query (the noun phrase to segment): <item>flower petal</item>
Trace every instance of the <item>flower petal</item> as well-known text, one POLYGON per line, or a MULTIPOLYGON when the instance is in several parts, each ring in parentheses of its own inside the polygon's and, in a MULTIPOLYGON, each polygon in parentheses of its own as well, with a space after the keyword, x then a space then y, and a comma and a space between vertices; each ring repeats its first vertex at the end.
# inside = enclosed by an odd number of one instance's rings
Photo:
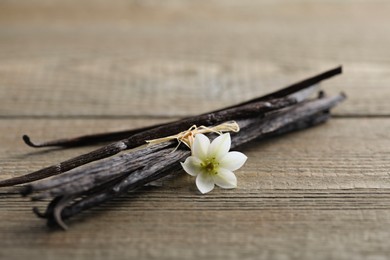
POLYGON ((222 168, 220 168, 217 175, 214 175, 213 177, 215 184, 222 188, 229 189, 238 187, 237 186, 237 179, 235 175, 232 171, 222 168))
POLYGON ((246 162, 247 158, 247 156, 240 152, 233 151, 228 153, 222 158, 221 159, 219 163, 220 163, 220 167, 227 169, 231 171, 234 171, 242 167, 245 162, 246 162))
POLYGON ((192 148, 192 155, 202 160, 206 158, 207 156, 207 152, 209 148, 210 144, 210 142, 209 138, 202 134, 196 134, 192 148))
POLYGON ((182 166, 185 171, 189 174, 193 176, 197 176, 200 172, 201 174, 201 168, 200 166, 201 162, 198 158, 193 156, 189 156, 185 161, 184 163, 181 163, 182 166))
POLYGON ((231 143, 230 133, 226 133, 219 136, 213 140, 208 150, 208 157, 214 157, 218 160, 226 155, 230 149, 231 143))
POLYGON ((214 181, 212 177, 210 175, 200 173, 196 178, 196 185, 200 192, 204 194, 210 192, 214 187, 214 181))

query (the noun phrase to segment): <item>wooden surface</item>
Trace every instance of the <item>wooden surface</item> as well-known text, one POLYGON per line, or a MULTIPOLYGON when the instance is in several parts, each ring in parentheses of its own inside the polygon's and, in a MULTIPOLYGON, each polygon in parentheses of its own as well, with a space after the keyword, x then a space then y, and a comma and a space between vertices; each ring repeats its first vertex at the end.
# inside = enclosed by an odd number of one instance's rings
POLYGON ((0 0, 0 175, 1 179, 23 174, 90 150, 94 147, 59 150, 34 150, 22 144, 21 135, 27 133, 36 141, 111 130, 119 130, 166 121, 181 116, 195 114, 245 100, 271 91, 340 64, 344 65, 345 74, 322 84, 331 93, 346 92, 349 99, 333 112, 337 116, 325 125, 263 142, 254 143, 242 149, 249 157, 248 163, 237 174, 240 185, 234 190, 215 190, 204 197, 197 192, 193 179, 185 174, 106 204, 71 220, 69 232, 48 229, 44 222, 32 215, 30 202, 4 188, 0 190, 0 259, 285 259, 387 259, 390 254, 390 76, 390 38, 389 21, 390 3, 386 1, 232 1, 155 1, 94 1, 0 0))

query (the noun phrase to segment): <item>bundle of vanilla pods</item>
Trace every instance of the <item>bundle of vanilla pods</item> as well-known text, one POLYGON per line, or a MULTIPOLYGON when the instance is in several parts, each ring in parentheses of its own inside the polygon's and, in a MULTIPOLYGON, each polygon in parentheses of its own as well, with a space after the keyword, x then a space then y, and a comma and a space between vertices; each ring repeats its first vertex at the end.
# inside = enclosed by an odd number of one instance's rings
POLYGON ((174 135, 188 129, 193 125, 209 127, 233 120, 238 124, 241 130, 237 133, 232 133, 232 149, 251 141, 271 137, 317 125, 326 121, 330 118, 330 109, 335 106, 346 98, 344 94, 328 97, 319 88, 319 82, 341 73, 343 68, 337 67, 267 95, 236 105, 208 113, 190 117, 168 123, 125 131, 84 136, 68 139, 63 139, 40 143, 33 143, 28 136, 23 136, 24 142, 33 147, 43 147, 56 146, 67 147, 94 144, 104 142, 112 142, 104 147, 26 175, 0 181, 0 187, 24 184, 21 188, 21 193, 25 196, 29 196, 34 200, 51 200, 44 213, 34 207, 34 212, 40 217, 47 219, 49 225, 56 225, 66 229, 65 220, 83 211, 112 199, 126 192, 130 192, 140 188, 149 183, 177 172, 181 169, 180 162, 184 161, 191 153, 189 149, 183 145, 177 147, 177 141, 170 141, 146 146, 144 141, 174 135))

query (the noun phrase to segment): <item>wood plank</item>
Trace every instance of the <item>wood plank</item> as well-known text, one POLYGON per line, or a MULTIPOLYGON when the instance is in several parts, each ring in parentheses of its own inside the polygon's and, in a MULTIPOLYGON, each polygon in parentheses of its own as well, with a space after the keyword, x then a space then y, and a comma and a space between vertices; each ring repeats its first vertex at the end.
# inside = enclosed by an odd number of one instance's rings
MULTIPOLYGON (((388 30, 390 3, 384 0, 360 1, 252 1, 242 0, 185 1, 69 0, 0 1, 0 150, 0 179, 20 175, 88 151, 96 147, 33 150, 22 143, 21 134, 31 134, 34 141, 137 127, 165 121, 172 117, 195 114, 252 98, 340 64, 344 65, 346 74, 323 84, 330 93, 346 91, 350 99, 334 111, 339 117, 320 127, 263 142, 256 142, 241 149, 249 156, 248 164, 237 172, 239 187, 234 190, 217 189, 204 197, 197 192, 193 178, 184 174, 167 179, 89 211, 70 221, 70 232, 46 229, 43 221, 32 214, 30 201, 12 193, 12 188, 0 189, 0 259, 204 259, 387 259, 390 254, 390 163, 389 114, 389 52, 390 34, 388 30), (341 118, 355 115, 364 117, 357 119, 341 118), (363 116, 384 116, 369 119, 363 116)), ((43 207, 43 202, 33 204, 43 207)))
MULTIPOLYGON (((334 119, 325 125, 263 142, 258 142, 242 148, 249 158, 248 162, 242 170, 237 171, 239 186, 234 190, 217 189, 205 196, 197 194, 193 178, 184 174, 163 182, 160 187, 149 187, 92 210, 70 221, 71 228, 69 232, 51 231, 45 228, 42 220, 35 218, 31 212, 31 204, 24 198, 0 191, 0 231, 2 235, 0 257, 4 259, 53 259, 83 259, 87 258, 102 259, 112 258, 119 259, 197 259, 201 258, 246 259, 260 258, 269 259, 384 259, 389 255, 390 201, 390 181, 388 156, 390 152, 390 141, 387 137, 390 127, 390 119, 334 119)), ((79 132, 90 132, 112 128, 106 123, 113 123, 117 126, 131 125, 138 126, 149 124, 151 120, 52 120, 2 119, 0 123, 0 132, 7 133, 0 136, 0 161, 2 176, 15 176, 27 170, 33 170, 66 157, 82 152, 87 149, 44 152, 32 152, 16 140, 28 129, 32 136, 52 138, 79 132)))
POLYGON ((245 100, 271 91, 326 69, 342 64, 345 68, 345 76, 324 83, 331 93, 345 91, 351 99, 335 112, 340 115, 390 115, 390 106, 388 100, 390 79, 388 74, 390 55, 387 50, 390 43, 390 34, 388 30, 390 3, 386 1, 360 1, 356 3, 323 0, 312 3, 305 1, 239 1, 215 1, 203 3, 189 1, 160 3, 160 1, 132 2, 122 1, 98 2, 90 1, 80 4, 73 1, 2 1, 0 5, 0 116, 143 116, 180 116, 195 114, 245 100))
MULTIPOLYGON (((310 189, 314 188, 319 189, 338 188, 342 189, 355 188, 390 188, 390 180, 388 176, 390 165, 387 159, 390 149, 389 141, 385 137, 390 127, 390 121, 385 119, 360 120, 356 119, 333 119, 332 121, 322 126, 293 134, 284 138, 278 138, 248 146, 243 148, 250 158, 248 166, 242 171, 242 175, 249 179, 243 184, 245 189, 253 187, 264 189, 310 189)), ((127 128, 147 125, 164 121, 144 119, 130 120, 126 119, 118 120, 77 119, 67 120, 46 119, 22 120, 1 120, 0 129, 2 133, 9 133, 1 137, 0 158, 2 177, 8 177, 28 171, 32 171, 90 150, 95 147, 77 148, 73 149, 35 150, 26 146, 21 139, 22 134, 29 133, 34 140, 41 140, 86 134, 108 130, 122 130, 127 128), (32 163, 34 167, 28 167, 32 163)), ((183 184, 178 182, 178 186, 186 186, 186 179, 183 184)))

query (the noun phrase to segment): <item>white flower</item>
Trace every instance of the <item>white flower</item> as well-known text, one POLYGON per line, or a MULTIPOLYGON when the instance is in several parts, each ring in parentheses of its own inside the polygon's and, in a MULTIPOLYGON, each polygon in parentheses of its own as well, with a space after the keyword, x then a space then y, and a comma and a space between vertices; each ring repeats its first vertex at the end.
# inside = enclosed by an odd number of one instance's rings
POLYGON ((191 148, 192 156, 190 156, 181 164, 185 171, 189 174, 196 177, 196 184, 200 192, 204 194, 213 190, 215 184, 220 187, 228 189, 237 187, 237 178, 233 172, 243 166, 247 159, 247 156, 239 152, 229 152, 231 144, 230 134, 226 133, 221 135, 213 140, 211 144, 209 139, 204 134, 196 134, 195 139, 191 148))

